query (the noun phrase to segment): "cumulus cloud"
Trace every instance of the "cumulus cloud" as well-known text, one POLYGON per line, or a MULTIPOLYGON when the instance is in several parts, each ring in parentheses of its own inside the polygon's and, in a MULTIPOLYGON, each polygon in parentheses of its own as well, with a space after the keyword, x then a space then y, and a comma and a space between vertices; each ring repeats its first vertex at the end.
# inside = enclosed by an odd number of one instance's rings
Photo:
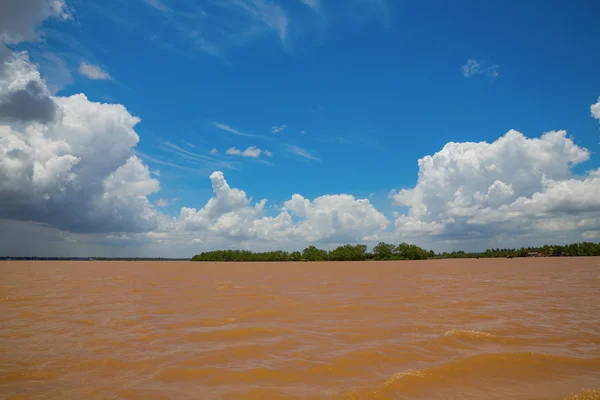
POLYGON ((474 75, 484 75, 489 76, 495 78, 499 76, 499 65, 487 65, 487 63, 479 61, 475 59, 469 59, 461 68, 462 73, 465 78, 468 78, 474 75))
POLYGON ((287 125, 283 124, 285 125, 276 126, 272 126, 271 128, 271 132, 274 133, 278 133, 282 132, 287 129, 287 125))
POLYGON ((389 222, 385 216, 375 209, 368 199, 356 199, 349 194, 321 196, 311 201, 298 194, 294 194, 290 200, 286 201, 280 213, 274 217, 265 216, 266 198, 252 205, 252 201, 243 190, 231 188, 225 179, 223 173, 217 171, 210 176, 215 195, 199 210, 183 207, 177 222, 185 230, 190 231, 203 232, 214 239, 215 235, 222 238, 241 240, 272 241, 278 242, 285 241, 309 242, 324 241, 359 241, 368 235, 386 228, 389 222), (293 215, 299 220, 293 223, 293 215))
POLYGON ((215 196, 210 199, 205 206, 198 210, 194 208, 184 207, 181 208, 179 219, 185 230, 197 231, 200 230, 206 230, 216 223, 216 221, 225 215, 249 208, 249 205, 251 201, 243 190, 230 187, 221 171, 216 171, 210 175, 211 184, 215 196))
MULTIPOLYGON (((132 116, 123 106, 90 102, 83 93, 67 97, 52 96, 35 65, 30 62, 26 52, 14 53, 0 44, 3 52, 0 62, 0 218, 19 221, 29 221, 71 232, 129 232, 148 231, 157 228, 158 218, 147 196, 159 190, 159 182, 151 177, 148 168, 134 155, 133 150, 139 139, 133 128, 140 119, 132 116)), ((0 18, 0 42, 12 44, 36 38, 36 26, 47 17, 70 18, 69 12, 63 0, 8 0, 3 3, 0 18)))
POLYGON ((242 151, 234 147, 229 148, 225 154, 245 157, 258 158, 263 154, 267 156, 272 156, 272 153, 268 151, 259 149, 255 146, 249 146, 246 150, 242 151))
POLYGON ((513 236, 535 231, 536 227, 547 226, 560 222, 565 230, 571 225, 574 230, 588 228, 587 219, 600 218, 600 179, 592 174, 586 177, 576 177, 572 175, 572 167, 589 159, 589 152, 568 138, 565 131, 554 131, 546 133, 539 138, 527 138, 519 132, 512 130, 492 143, 449 143, 432 156, 427 156, 419 160, 418 184, 412 189, 403 189, 391 194, 396 205, 408 207, 408 213, 398 216, 395 223, 399 236, 441 236, 447 238, 462 239, 503 235, 513 236), (569 225, 564 223, 565 219, 573 223, 569 225))
POLYGON ((47 18, 51 17, 55 17, 63 19, 70 19, 71 15, 68 8, 63 0, 3 0, 0 15, 0 47, 2 47, 2 43, 11 44, 15 44, 23 41, 34 40, 37 38, 36 29, 37 25, 47 18))
POLYGON ((153 230, 157 225, 157 216, 146 196, 160 189, 158 181, 152 178, 148 169, 132 152, 139 139, 133 128, 140 119, 133 116, 121 105, 92 103, 82 93, 68 97, 51 96, 36 67, 30 63, 26 53, 17 53, 5 60, 0 80, 0 218, 34 221, 74 232, 124 232, 153 230), (29 105, 25 110, 14 105, 29 105))
POLYGON ((0 120, 6 120, 20 122, 36 121, 44 123, 55 119, 59 110, 58 106, 51 96, 45 82, 41 77, 36 67, 30 63, 27 53, 21 52, 10 56, 5 59, 0 70, 0 120))
POLYGON ((284 211, 280 216, 284 216, 288 211, 301 219, 297 224, 293 225, 291 236, 297 238, 302 238, 310 242, 331 239, 338 241, 359 241, 370 234, 386 229, 389 223, 386 217, 373 206, 368 199, 356 199, 351 195, 346 194, 321 196, 311 201, 298 194, 294 194, 291 199, 284 203, 284 211))
POLYGON ((597 103, 591 105, 590 109, 591 111, 592 117, 593 117, 600 120, 600 98, 599 96, 597 103))
POLYGON ((80 73, 90 79, 95 80, 107 80, 111 79, 110 75, 99 66, 87 63, 84 61, 80 63, 79 71, 80 73))

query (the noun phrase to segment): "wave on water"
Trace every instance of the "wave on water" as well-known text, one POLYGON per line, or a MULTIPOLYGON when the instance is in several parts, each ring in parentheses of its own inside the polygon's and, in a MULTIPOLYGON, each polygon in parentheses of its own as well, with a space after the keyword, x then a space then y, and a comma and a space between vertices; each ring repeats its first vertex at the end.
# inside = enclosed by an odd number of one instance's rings
POLYGON ((17 371, 0 374, 0 383, 10 383, 22 381, 28 381, 51 380, 57 378, 59 374, 55 372, 51 371, 35 370, 37 371, 17 371))
POLYGON ((527 341, 526 340, 517 338, 497 336, 491 333, 475 330, 450 330, 445 332, 442 342, 447 345, 449 339, 456 341, 475 343, 482 342, 491 342, 501 344, 521 344, 527 341))
MULTIPOLYGON (((482 379, 488 380, 511 378, 525 379, 546 378, 554 376, 559 372, 583 373, 597 371, 600 367, 600 358, 593 358, 589 359, 549 355, 537 353, 496 353, 492 354, 483 354, 462 358, 420 370, 406 370, 395 374, 385 381, 381 386, 371 393, 371 398, 383 399, 392 398, 397 394, 410 395, 426 390, 433 390, 457 384, 463 384, 472 379, 482 379)), ((593 391, 585 391, 575 395, 581 397, 568 397, 564 400, 581 400, 596 399, 599 392, 593 391)), ((361 398, 359 394, 346 394, 352 398, 361 398)))
POLYGON ((573 393, 568 395, 563 399, 566 400, 600 400, 600 389, 585 389, 577 393, 573 393))

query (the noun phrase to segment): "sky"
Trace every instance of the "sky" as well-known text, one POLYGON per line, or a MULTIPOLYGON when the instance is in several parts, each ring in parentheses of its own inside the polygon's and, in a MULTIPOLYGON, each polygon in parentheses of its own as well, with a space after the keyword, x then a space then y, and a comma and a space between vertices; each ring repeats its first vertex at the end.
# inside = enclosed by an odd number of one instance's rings
POLYGON ((186 257, 212 249, 300 250, 309 245, 330 249, 345 243, 409 242, 437 251, 469 250, 600 240, 600 48, 599 1, 508 2, 383 0, 4 0, 0 5, 0 227, 2 256, 111 256, 186 257))

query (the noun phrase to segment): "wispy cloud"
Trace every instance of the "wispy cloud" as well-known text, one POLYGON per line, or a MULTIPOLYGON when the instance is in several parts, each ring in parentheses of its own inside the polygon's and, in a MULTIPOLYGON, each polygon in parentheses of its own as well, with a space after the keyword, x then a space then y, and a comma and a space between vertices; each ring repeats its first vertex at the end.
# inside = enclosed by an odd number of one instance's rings
MULTIPOLYGON (((193 174, 211 174, 214 170, 215 166, 228 166, 232 164, 227 163, 213 164, 207 163, 198 167, 192 167, 175 163, 170 161, 168 161, 149 155, 136 149, 135 154, 146 161, 170 167, 187 172, 193 174)), ((230 169, 239 170, 239 168, 235 166, 231 166, 230 169)))
POLYGON ((182 148, 168 141, 162 142, 162 148, 163 150, 177 154, 177 155, 186 159, 198 162, 206 166, 219 167, 224 167, 237 170, 238 168, 233 163, 220 160, 219 159, 202 154, 195 153, 182 148))
POLYGON ((319 158, 314 156, 307 150, 303 148, 293 145, 286 145, 286 149, 290 152, 304 158, 317 161, 320 160, 319 158))
POLYGON ((278 33, 279 37, 282 42, 286 41, 289 21, 285 11, 278 5, 266 0, 233 0, 233 3, 250 14, 255 20, 261 22, 278 33))
POLYGON ((277 34, 280 42, 285 44, 288 34, 289 17, 281 6, 270 0, 253 0, 205 1, 200 5, 195 1, 177 1, 177 6, 164 0, 140 0, 164 19, 171 30, 166 32, 162 31, 159 36, 152 28, 148 29, 150 41, 160 48, 182 55, 188 55, 196 49, 221 59, 224 63, 229 64, 224 55, 224 51, 229 48, 240 46, 258 36, 273 33, 277 34), (177 40, 172 39, 173 32, 177 36, 177 40), (234 23, 223 23, 223 21, 237 21, 234 23))
POLYGON ((192 168, 191 168, 181 165, 167 161, 163 160, 157 158, 144 153, 136 149, 135 153, 136 155, 145 160, 150 161, 157 164, 163 165, 182 170, 190 172, 194 172, 196 171, 192 168))
POLYGON ((171 10, 163 1, 159 0, 143 0, 147 5, 160 11, 167 12, 171 11, 171 10))
POLYGON ((291 1, 273 0, 131 0, 132 6, 129 14, 125 14, 119 2, 104 0, 87 1, 78 0, 88 8, 92 8, 98 14, 110 19, 122 29, 129 29, 133 26, 140 27, 146 32, 150 42, 158 48, 186 57, 193 57, 199 51, 216 57, 228 65, 227 54, 230 49, 252 43, 259 37, 270 36, 273 42, 277 41, 282 48, 289 51, 293 46, 293 41, 307 34, 312 35, 316 32, 324 36, 326 31, 350 29, 357 29, 375 18, 385 25, 390 24, 389 0, 351 0, 337 4, 320 0, 295 0, 291 1), (332 29, 322 29, 324 24, 331 25, 332 29), (315 14, 315 18, 307 17, 307 13, 315 14), (144 18, 150 12, 153 18, 144 18))
POLYGON ((79 72, 90 79, 95 80, 107 80, 111 79, 110 75, 99 66, 97 65, 89 64, 84 61, 80 63, 79 72))
POLYGON ((45 51, 40 54, 40 59, 39 64, 49 88, 54 94, 74 82, 72 74, 67 62, 62 57, 48 51, 45 51))
POLYGON ((195 159, 209 161, 218 162, 218 160, 212 157, 206 156, 207 155, 198 154, 182 148, 166 140, 163 144, 164 148, 170 149, 175 151, 183 155, 185 155, 191 157, 195 159))
POLYGON ((316 12, 319 12, 321 9, 321 1, 319 0, 300 0, 302 3, 306 5, 312 9, 316 12))
POLYGON ((239 130, 235 129, 230 126, 226 124, 215 122, 213 122, 213 126, 217 127, 217 128, 227 132, 242 136, 256 137, 257 135, 240 132, 239 130))
POLYGON ((211 155, 216 155, 218 151, 216 150, 218 149, 214 148, 209 152, 211 155))
POLYGON ((462 73, 465 78, 468 78, 474 75, 485 75, 490 77, 495 78, 499 76, 499 65, 488 65, 487 63, 479 61, 475 59, 469 59, 461 68, 462 73))
POLYGON ((231 155, 246 157, 257 158, 263 154, 270 157, 273 154, 269 151, 260 149, 255 146, 249 146, 246 150, 242 151, 234 147, 229 148, 226 152, 226 154, 231 155))
POLYGON ((276 126, 272 126, 271 128, 271 132, 274 133, 278 133, 282 132, 287 129, 287 125, 283 124, 283 125, 276 126))

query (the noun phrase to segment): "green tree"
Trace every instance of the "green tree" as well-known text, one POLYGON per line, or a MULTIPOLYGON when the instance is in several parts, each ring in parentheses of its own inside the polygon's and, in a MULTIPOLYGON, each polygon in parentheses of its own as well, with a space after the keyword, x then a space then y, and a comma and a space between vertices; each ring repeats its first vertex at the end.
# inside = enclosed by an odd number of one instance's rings
POLYGON ((310 261, 325 261, 328 259, 328 255, 327 251, 319 249, 314 246, 308 246, 310 247, 304 249, 302 253, 302 259, 310 261))
POLYGON ((394 255, 395 247, 393 244, 389 244, 381 242, 374 247, 372 252, 374 260, 389 260, 393 259, 394 255))

